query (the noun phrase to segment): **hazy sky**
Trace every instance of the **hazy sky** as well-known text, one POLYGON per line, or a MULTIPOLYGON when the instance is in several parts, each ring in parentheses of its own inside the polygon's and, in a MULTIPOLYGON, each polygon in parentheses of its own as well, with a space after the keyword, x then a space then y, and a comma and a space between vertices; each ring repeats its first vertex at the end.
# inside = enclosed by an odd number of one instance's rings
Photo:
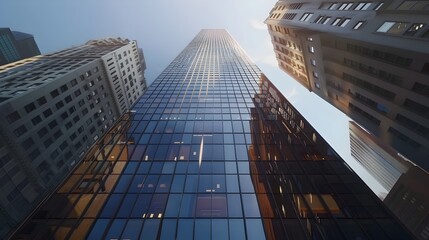
MULTIPOLYGON (((64 0, 60 1, 50 0, 1 0, 0 7, 0 27, 9 27, 13 30, 26 32, 33 34, 40 49, 43 54, 82 44, 91 39, 110 37, 119 37, 137 40, 139 46, 143 49, 147 65, 145 76, 150 84, 202 28, 225 28, 232 35, 265 74, 283 93, 316 129, 361 177, 365 180, 372 179, 350 155, 350 150, 348 130, 348 118, 339 111, 303 87, 278 68, 274 53, 268 32, 263 22, 271 9, 277 1, 273 0, 122 0, 64 0)), ((382 187, 370 180, 370 184, 379 191, 383 191, 382 187)))

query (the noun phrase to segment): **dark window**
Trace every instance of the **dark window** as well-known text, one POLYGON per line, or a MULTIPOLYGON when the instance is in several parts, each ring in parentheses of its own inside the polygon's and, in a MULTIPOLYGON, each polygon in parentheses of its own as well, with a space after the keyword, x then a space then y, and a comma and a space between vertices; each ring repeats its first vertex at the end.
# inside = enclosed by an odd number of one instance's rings
POLYGON ((33 151, 28 155, 31 160, 33 160, 37 158, 40 154, 40 151, 37 149, 36 149, 33 151))
POLYGON ((68 113, 67 112, 63 112, 61 115, 61 117, 64 121, 68 116, 68 113))
POLYGON ((71 82, 71 86, 73 86, 77 85, 77 81, 78 80, 75 79, 71 80, 70 84, 71 82))
POLYGON ((61 143, 61 145, 59 146, 61 150, 64 150, 68 145, 67 141, 63 141, 65 142, 61 143))
POLYGON ((48 133, 48 130, 44 127, 38 131, 38 136, 41 138, 48 133))
POLYGON ((72 127, 72 123, 71 122, 67 122, 65 125, 66 129, 70 129, 72 127))
POLYGON ((56 103, 56 106, 57 110, 61 109, 64 105, 65 104, 61 101, 60 101, 56 103))
POLYGON ((37 101, 40 106, 46 103, 47 101, 45 97, 42 97, 37 100, 37 101))
POLYGON ((18 120, 19 118, 20 120, 20 114, 16 111, 15 111, 11 113, 7 116, 7 121, 10 123, 12 123, 18 120))
POLYGON ((53 135, 55 139, 58 139, 61 135, 62 137, 62 133, 63 134, 61 130, 58 130, 58 131, 53 134, 55 135, 53 135))
POLYGON ((74 93, 76 97, 80 95, 81 95, 81 90, 79 89, 74 92, 74 93))
POLYGON ((53 143, 53 140, 50 138, 48 138, 48 139, 44 141, 44 145, 46 149, 47 148, 53 143))
POLYGON ((58 125, 56 121, 57 120, 54 120, 52 121, 47 125, 52 129, 58 125))
POLYGON ((50 96, 51 94, 52 98, 54 98, 58 96, 59 95, 59 91, 57 90, 53 90, 52 92, 51 90, 50 96))
POLYGON ((69 108, 69 113, 71 114, 76 111, 76 108, 73 106, 69 108))
POLYGON ((32 120, 31 120, 34 126, 35 126, 42 121, 42 118, 39 116, 34 117, 32 120))
POLYGON ((21 125, 21 126, 15 129, 14 132, 17 137, 21 136, 22 135, 27 132, 27 130, 25 126, 23 125, 21 125))
POLYGON ((45 118, 50 117, 48 116, 52 115, 52 111, 50 108, 46 110, 43 112, 45 118))
POLYGON ((68 88, 66 84, 65 84, 61 86, 60 89, 62 93, 63 93, 68 90, 68 88))
POLYGON ((29 148, 34 145, 35 142, 34 141, 31 137, 27 139, 21 144, 23 148, 27 149, 28 148, 29 148))
POLYGON ((28 104, 24 107, 27 113, 29 113, 34 110, 36 109, 36 107, 34 103, 29 103, 31 104, 28 104))
POLYGON ((50 155, 51 159, 54 159, 59 156, 59 154, 58 150, 54 150, 50 155))
POLYGON ((68 103, 72 101, 72 99, 71 95, 69 95, 64 99, 66 103, 68 103))

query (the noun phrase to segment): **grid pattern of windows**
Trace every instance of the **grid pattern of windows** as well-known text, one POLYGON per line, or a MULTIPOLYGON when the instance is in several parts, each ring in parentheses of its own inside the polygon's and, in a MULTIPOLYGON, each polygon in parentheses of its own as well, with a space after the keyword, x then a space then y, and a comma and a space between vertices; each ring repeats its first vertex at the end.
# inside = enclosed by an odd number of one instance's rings
POLYGON ((229 35, 224 30, 203 30, 155 81, 137 103, 131 112, 125 114, 115 126, 92 148, 69 178, 22 229, 15 238, 30 238, 34 236, 65 239, 249 239, 311 239, 322 237, 327 239, 350 238, 366 238, 372 235, 363 230, 368 226, 382 238, 397 236, 407 238, 406 232, 394 222, 377 198, 337 155, 323 139, 264 76, 229 35))

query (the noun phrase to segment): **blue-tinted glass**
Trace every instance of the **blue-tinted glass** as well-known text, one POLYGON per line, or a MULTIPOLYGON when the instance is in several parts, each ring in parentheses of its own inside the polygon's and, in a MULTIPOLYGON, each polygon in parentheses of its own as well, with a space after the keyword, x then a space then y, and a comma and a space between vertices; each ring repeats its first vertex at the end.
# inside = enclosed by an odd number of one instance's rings
POLYGON ((170 194, 168 200, 168 201, 165 212, 165 217, 176 217, 178 216, 181 204, 181 202, 182 194, 170 194))
POLYGON ((253 184, 251 180, 250 175, 241 175, 239 176, 240 182, 240 187, 242 192, 246 192, 250 193, 255 191, 254 190, 253 184))
POLYGON ((191 219, 179 219, 177 234, 177 240, 186 240, 193 239, 193 220, 191 219))
POLYGON ((260 217, 260 215, 258 203, 255 194, 242 194, 242 203, 245 217, 260 217))
POLYGON ((184 192, 188 193, 193 192, 197 192, 198 182, 198 175, 187 175, 186 178, 186 180, 184 192))
POLYGON ((213 219, 212 222, 212 230, 213 228, 212 235, 212 239, 228 239, 228 220, 226 219, 213 219))
POLYGON ((175 175, 173 180, 171 188, 171 192, 181 193, 183 190, 184 185, 186 177, 185 175, 175 175))
POLYGON ((147 213, 152 196, 151 194, 139 194, 133 209, 131 213, 131 216, 135 218, 140 218, 145 214, 147 213))
POLYGON ((228 207, 228 216, 231 217, 242 217, 243 213, 242 214, 242 209, 240 195, 238 194, 229 194, 227 195, 228 207))
POLYGON ((238 240, 242 239, 246 239, 244 224, 244 223, 243 219, 229 219, 229 239, 238 240))
POLYGON ((133 219, 129 219, 126 225, 126 226, 123 231, 121 239, 138 239, 139 237, 143 222, 143 220, 137 219, 138 220, 133 219))
POLYGON ((132 210, 137 198, 137 194, 127 194, 125 196, 117 214, 117 217, 122 218, 124 218, 129 217, 130 213, 131 209, 132 210))
MULTIPOLYGON (((199 240, 205 240, 210 239, 211 235, 211 220, 209 219, 196 219, 195 222, 195 228, 194 239, 199 240)), ((216 230, 217 232, 217 229, 216 230)))
POLYGON ((122 193, 126 192, 129 186, 133 176, 131 175, 121 175, 121 176, 118 183, 117 184, 114 190, 115 193, 122 193))
POLYGON ((114 219, 112 223, 107 234, 105 239, 120 239, 121 234, 126 223, 126 220, 122 219, 114 219))
POLYGON ((157 219, 146 219, 144 224, 140 238, 142 240, 153 240, 157 239, 158 234, 158 230, 160 223, 161 220, 157 219))
POLYGON ((98 219, 94 225, 93 226, 90 233, 87 237, 87 239, 101 239, 107 226, 108 225, 110 220, 106 219, 98 219))
POLYGON ((176 228, 177 220, 175 219, 164 219, 162 223, 162 226, 160 239, 162 240, 166 240, 175 239, 176 235, 176 228))
POLYGON ((246 219, 246 223, 247 235, 248 239, 253 240, 261 240, 265 239, 264 229, 262 223, 261 219, 246 219))
POLYGON ((195 194, 183 194, 182 199, 179 216, 182 217, 193 217, 195 208, 196 198, 195 194))
POLYGON ((100 217, 107 218, 113 217, 122 199, 123 195, 119 194, 111 194, 109 198, 106 204, 105 204, 100 217))
POLYGON ((139 164, 138 162, 128 162, 123 173, 126 174, 134 174, 139 164))
POLYGON ((135 175, 132 181, 128 190, 128 193, 136 193, 140 192, 140 191, 143 186, 144 181, 145 177, 145 175, 135 175))

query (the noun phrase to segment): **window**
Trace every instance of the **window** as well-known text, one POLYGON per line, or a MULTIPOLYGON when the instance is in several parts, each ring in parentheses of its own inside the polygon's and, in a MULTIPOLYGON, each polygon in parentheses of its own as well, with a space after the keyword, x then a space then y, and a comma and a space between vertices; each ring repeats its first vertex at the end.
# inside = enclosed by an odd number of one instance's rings
POLYGON ((362 2, 358 4, 354 9, 355 10, 366 10, 370 7, 371 3, 366 2, 362 2))
POLYGON ((34 143, 34 140, 30 137, 21 144, 23 148, 27 149, 28 148, 29 148, 34 145, 35 141, 34 143))
POLYGON ((18 112, 16 111, 15 111, 11 113, 7 116, 7 121, 10 123, 12 123, 16 121, 21 118, 18 112))
POLYGON ((68 116, 68 113, 67 112, 63 112, 61 115, 61 117, 64 121, 68 116))
POLYGON ((61 150, 64 150, 68 145, 67 141, 63 141, 65 142, 61 143, 61 145, 59 146, 61 150))
POLYGON ((416 33, 421 29, 426 26, 424 25, 426 24, 420 23, 415 23, 403 34, 407 36, 412 36, 416 33))
POLYGON ((345 27, 348 23, 349 21, 350 23, 350 18, 345 18, 341 23, 339 26, 341 27, 345 27))
POLYGON ((14 134, 18 137, 19 137, 25 133, 27 132, 27 130, 25 126, 23 125, 21 125, 21 126, 17 128, 14 130, 14 134))
POLYGON ((43 112, 45 118, 50 117, 48 116, 52 115, 52 110, 49 108, 43 112))
POLYGON ((53 134, 55 135, 53 135, 55 139, 57 139, 61 136, 63 135, 63 134, 61 130, 58 130, 58 131, 53 134))
POLYGON ((58 90, 54 90, 50 92, 51 97, 54 98, 59 95, 59 94, 58 90))
POLYGON ((309 60, 311 61, 311 65, 316 66, 316 60, 314 59, 309 60))
POLYGON ((322 24, 327 24, 328 22, 331 18, 332 17, 325 17, 325 18, 322 22, 322 24))
POLYGON ((353 28, 353 30, 357 30, 357 29, 361 28, 361 27, 364 23, 364 21, 358 21, 353 28))
POLYGON ((336 26, 340 23, 341 19, 342 18, 336 18, 332 23, 331 25, 336 26))
POLYGON ((47 101, 45 97, 40 97, 42 98, 37 99, 37 101, 40 106, 46 103, 47 101))
POLYGON ((53 143, 53 140, 50 138, 48 138, 48 139, 44 141, 44 145, 46 149, 47 148, 53 143))
POLYGON ((54 120, 52 121, 47 125, 52 129, 58 125, 56 121, 57 120, 54 120))
POLYGON ((64 106, 64 103, 61 101, 60 101, 56 103, 56 106, 57 110, 58 110, 64 106))
POLYGON ((61 86, 60 89, 62 93, 63 93, 68 90, 68 88, 66 84, 65 84, 61 86))
POLYGON ((302 17, 301 16, 300 21, 303 21, 308 22, 313 15, 313 13, 304 13, 302 17))
POLYGON ((401 34, 409 25, 409 23, 397 22, 393 22, 385 21, 377 30, 377 32, 387 33, 396 34, 401 34))
POLYGON ((315 23, 321 23, 324 18, 324 16, 320 16, 316 19, 315 23))
POLYGON ((41 117, 39 116, 34 117, 32 120, 31 120, 34 126, 35 126, 42 121, 41 117))
POLYGON ((314 47, 313 46, 309 46, 308 48, 310 53, 314 53, 315 51, 314 47))
POLYGON ((352 7, 353 3, 342 3, 339 8, 339 10, 348 10, 352 7))
POLYGON ((64 99, 66 103, 68 103, 72 101, 72 99, 71 95, 69 95, 64 99))
POLYGON ((378 10, 382 7, 384 3, 382 2, 378 4, 374 9, 374 10, 378 10))
POLYGON ((332 3, 330 7, 329 6, 329 10, 332 10, 337 9, 338 5, 338 3, 332 3))
POLYGON ((77 81, 78 80, 75 79, 71 80, 70 84, 71 82, 71 86, 73 86, 77 85, 77 81))
POLYGON ((29 103, 31 104, 28 104, 24 107, 27 113, 29 113, 34 110, 36 109, 36 107, 34 103, 29 103))
POLYGON ((41 138, 48 133, 48 130, 44 127, 38 131, 38 136, 41 138))
POLYGON ((313 71, 313 75, 316 79, 317 78, 319 77, 317 72, 313 71))
POLYGON ((79 89, 74 92, 74 93, 77 98, 80 94, 81 96, 81 90, 79 89))

